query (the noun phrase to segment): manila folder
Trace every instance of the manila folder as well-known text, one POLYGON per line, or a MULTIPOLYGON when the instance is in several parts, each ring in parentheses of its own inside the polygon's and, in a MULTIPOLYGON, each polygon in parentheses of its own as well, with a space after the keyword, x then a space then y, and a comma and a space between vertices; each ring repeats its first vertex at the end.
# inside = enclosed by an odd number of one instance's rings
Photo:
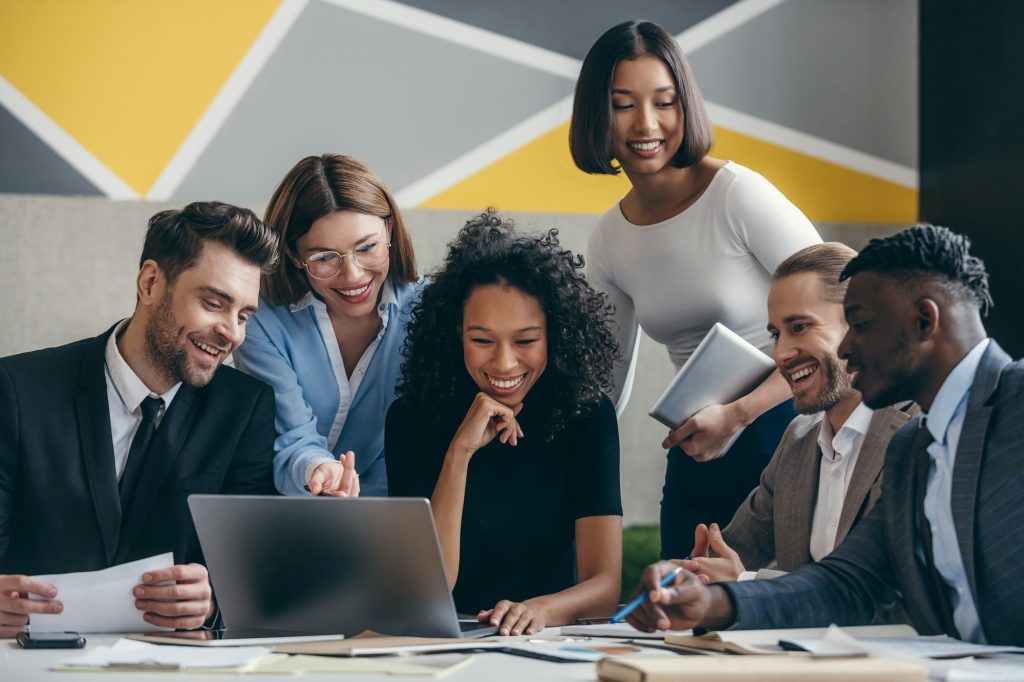
POLYGON ((597 662, 598 677, 603 682, 762 682, 791 682, 827 680, 831 682, 926 682, 927 670, 922 664, 894 659, 874 658, 818 659, 800 656, 737 656, 723 655, 694 657, 606 657, 597 662))

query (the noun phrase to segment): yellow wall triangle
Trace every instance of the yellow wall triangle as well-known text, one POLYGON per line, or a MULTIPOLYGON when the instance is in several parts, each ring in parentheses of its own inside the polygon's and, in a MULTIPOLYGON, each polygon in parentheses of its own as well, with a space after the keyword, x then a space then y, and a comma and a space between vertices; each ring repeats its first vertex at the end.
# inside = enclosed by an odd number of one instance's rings
MULTIPOLYGON (((624 176, 588 176, 574 167, 568 149, 568 127, 568 122, 541 136, 459 183, 424 202, 423 207, 477 211, 489 205, 506 211, 602 213, 627 192, 630 186, 624 176)), ((734 160, 763 174, 813 220, 827 222, 912 223, 917 219, 917 191, 722 128, 715 128, 716 142, 712 152, 717 157, 734 160)))
POLYGON ((0 8, 0 74, 138 193, 146 193, 276 10, 281 0, 35 0, 3 2, 0 8))

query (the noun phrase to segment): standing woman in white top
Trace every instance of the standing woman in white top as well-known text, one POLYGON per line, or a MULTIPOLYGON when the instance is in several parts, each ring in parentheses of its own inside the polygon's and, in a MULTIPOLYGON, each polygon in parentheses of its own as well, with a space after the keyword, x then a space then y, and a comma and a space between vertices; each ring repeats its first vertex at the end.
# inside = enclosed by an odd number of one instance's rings
MULTIPOLYGON (((584 172, 606 174, 625 172, 633 188, 601 217, 587 246, 588 276, 595 287, 606 292, 616 309, 618 341, 625 360, 616 368, 614 398, 620 413, 628 400, 637 353, 639 325, 655 340, 665 345, 676 368, 681 367, 714 323, 720 322, 770 354, 766 307, 771 272, 789 255, 821 239, 807 218, 762 176, 735 163, 707 156, 713 137, 701 97, 678 43, 656 23, 631 21, 617 25, 600 37, 586 56, 576 88, 570 135, 571 151, 576 165, 584 172)), ((749 394, 732 403, 707 407, 664 438, 663 447, 670 448, 661 511, 662 556, 684 557, 693 545, 693 530, 698 523, 727 522, 758 480, 794 413, 787 401, 791 391, 777 371, 749 394), (723 450, 731 437, 743 427, 747 427, 726 454, 723 450)))

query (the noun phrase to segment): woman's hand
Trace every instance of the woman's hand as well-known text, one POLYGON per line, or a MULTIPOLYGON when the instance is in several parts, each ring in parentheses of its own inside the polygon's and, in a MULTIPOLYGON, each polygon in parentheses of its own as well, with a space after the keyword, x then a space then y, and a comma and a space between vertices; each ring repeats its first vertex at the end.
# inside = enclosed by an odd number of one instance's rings
POLYGON ((712 524, 710 529, 704 524, 699 524, 695 530, 695 544, 689 559, 678 562, 685 568, 698 576, 705 584, 736 581, 745 568, 738 554, 725 542, 718 524, 712 524))
POLYGON ((355 468, 355 452, 349 451, 344 455, 339 455, 339 462, 326 462, 316 467, 311 474, 307 486, 312 496, 325 495, 343 497, 358 497, 360 490, 359 478, 355 468))
POLYGON ((481 391, 476 396, 452 441, 450 449, 466 455, 470 455, 497 437, 501 443, 506 443, 515 446, 524 433, 516 420, 516 416, 522 408, 522 403, 509 407, 501 403, 481 391))
POLYGON ((734 403, 726 405, 711 405, 701 410, 677 428, 669 432, 661 446, 668 449, 678 444, 684 452, 698 462, 705 462, 715 459, 723 454, 730 440, 746 423, 738 407, 734 403))
POLYGON ((479 622, 488 622, 492 625, 498 627, 498 634, 505 636, 509 635, 534 634, 544 629, 547 619, 546 613, 541 608, 524 603, 504 600, 498 602, 494 608, 482 611, 476 616, 479 622))

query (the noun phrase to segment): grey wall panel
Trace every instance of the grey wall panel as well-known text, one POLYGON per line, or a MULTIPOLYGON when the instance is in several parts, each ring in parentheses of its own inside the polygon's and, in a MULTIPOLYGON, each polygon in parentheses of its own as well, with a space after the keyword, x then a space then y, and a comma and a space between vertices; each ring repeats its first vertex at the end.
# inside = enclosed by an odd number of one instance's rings
POLYGON ((912 168, 917 168, 917 4, 915 0, 788 0, 688 56, 704 96, 710 101, 912 168))
POLYGON ((0 192, 12 193, 71 195, 92 196, 101 194, 99 189, 72 167, 5 108, 0 107, 0 192))
MULTIPOLYGON (((181 206, 148 202, 114 202, 103 199, 0 195, 0 234, 4 235, 6 248, 0 249, 0 317, 5 322, 0 333, 0 356, 60 344, 101 333, 115 321, 131 314, 134 306, 134 281, 147 219, 161 209, 181 206)), ((620 420, 623 504, 627 523, 657 523, 666 455, 659 445, 666 431, 645 414, 675 373, 664 348, 644 336, 631 400, 620 420)), ((426 271, 439 264, 447 244, 471 213, 458 211, 412 210, 405 213, 422 270, 426 271)), ((558 226, 564 246, 583 252, 596 216, 562 214, 529 214, 515 216, 521 229, 539 231, 558 226)), ((843 240, 858 249, 871 237, 894 232, 895 226, 818 225, 823 238, 843 240)), ((262 205, 249 205, 261 213, 262 205)))
POLYGON ((736 2, 732 0, 637 0, 629 2, 597 2, 590 0, 519 0, 515 2, 491 3, 474 0, 400 0, 404 3, 566 55, 582 59, 595 40, 607 29, 625 20, 642 19, 654 21, 674 35, 736 2))
POLYGON ((571 93, 573 82, 331 5, 311 2, 174 195, 183 200, 216 197, 230 201, 266 201, 287 170, 303 156, 332 150, 352 154, 371 166, 395 192, 571 93))

